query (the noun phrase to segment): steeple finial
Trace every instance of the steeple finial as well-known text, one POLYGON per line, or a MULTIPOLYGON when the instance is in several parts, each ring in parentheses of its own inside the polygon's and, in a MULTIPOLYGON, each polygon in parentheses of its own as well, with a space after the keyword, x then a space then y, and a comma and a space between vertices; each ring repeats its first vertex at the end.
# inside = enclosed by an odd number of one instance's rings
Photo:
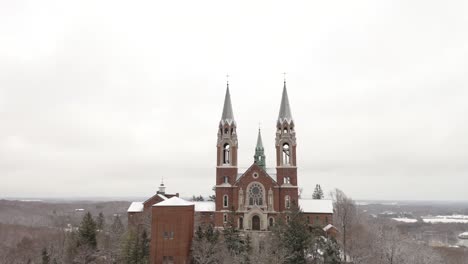
MULTIPOLYGON (((228 124, 235 123, 234 118, 232 107, 230 94, 229 87, 229 82, 227 79, 227 84, 226 93, 225 97, 223 110, 221 120, 221 122, 227 122, 228 124)), ((227 77, 229 76, 228 74, 227 77)))
POLYGON ((279 114, 278 118, 278 122, 282 123, 285 119, 289 124, 292 120, 292 116, 289 102, 288 95, 286 87, 286 80, 284 80, 284 84, 281 102, 279 114))

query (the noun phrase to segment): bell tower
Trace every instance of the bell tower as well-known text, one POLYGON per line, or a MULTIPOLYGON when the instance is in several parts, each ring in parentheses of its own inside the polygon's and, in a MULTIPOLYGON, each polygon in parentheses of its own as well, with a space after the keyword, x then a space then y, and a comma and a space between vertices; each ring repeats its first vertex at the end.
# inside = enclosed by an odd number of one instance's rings
POLYGON ((277 181, 280 186, 280 210, 285 210, 289 209, 291 202, 298 203, 297 171, 296 154, 296 138, 295 125, 292 116, 286 86, 286 79, 284 83, 280 108, 279 115, 278 115, 275 144, 276 150, 276 159, 277 181))
POLYGON ((237 154, 238 144, 236 128, 237 128, 233 113, 229 88, 229 82, 227 86, 223 110, 218 129, 217 146, 217 179, 216 184, 218 185, 224 183, 234 184, 237 174, 237 154))

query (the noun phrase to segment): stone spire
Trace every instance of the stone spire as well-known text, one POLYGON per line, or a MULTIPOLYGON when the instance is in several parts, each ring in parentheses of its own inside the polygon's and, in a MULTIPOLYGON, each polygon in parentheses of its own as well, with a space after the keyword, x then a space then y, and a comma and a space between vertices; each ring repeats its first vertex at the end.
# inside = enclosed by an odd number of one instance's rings
POLYGON ((264 149, 262 141, 261 132, 260 128, 259 127, 258 133, 257 144, 255 149, 254 162, 264 170, 266 169, 265 163, 266 159, 264 152, 264 149))
POLYGON ((227 83, 227 86, 225 98, 223 110, 222 114, 221 121, 222 124, 226 123, 230 125, 234 123, 235 125, 235 122, 232 107, 230 94, 229 87, 229 83, 227 83))
POLYGON ((278 122, 282 124, 285 121, 289 124, 293 121, 287 92, 286 85, 286 81, 284 81, 284 85, 281 102, 280 109, 278 117, 278 122))

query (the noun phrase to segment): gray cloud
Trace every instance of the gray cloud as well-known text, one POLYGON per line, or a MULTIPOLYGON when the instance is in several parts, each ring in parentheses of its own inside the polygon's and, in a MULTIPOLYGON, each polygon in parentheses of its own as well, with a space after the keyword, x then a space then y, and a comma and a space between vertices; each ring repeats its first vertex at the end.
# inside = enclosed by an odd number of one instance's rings
POLYGON ((0 173, 2 181, 0 196, 146 196, 153 193, 163 176, 170 190, 185 195, 210 193, 214 180, 216 132, 224 96, 225 74, 229 71, 234 112, 238 124, 240 164, 245 167, 252 163, 257 127, 261 123, 268 166, 274 166, 274 133, 282 86, 282 72, 286 71, 293 115, 297 124, 299 180, 305 194, 311 193, 317 182, 329 190, 338 187, 358 199, 468 199, 466 190, 468 167, 467 77, 468 31, 467 7, 462 0, 442 4, 438 1, 358 1, 279 3, 269 1, 229 3, 191 1, 172 3, 101 1, 69 1, 53 2, 15 1, 0 3, 0 173))

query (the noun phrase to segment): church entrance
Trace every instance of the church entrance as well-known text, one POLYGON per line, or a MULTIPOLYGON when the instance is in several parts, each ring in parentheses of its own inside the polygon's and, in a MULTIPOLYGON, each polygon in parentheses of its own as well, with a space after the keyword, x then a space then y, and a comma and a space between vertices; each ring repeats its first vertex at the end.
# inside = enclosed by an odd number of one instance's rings
POLYGON ((260 217, 257 215, 256 215, 252 217, 252 230, 256 230, 259 231, 260 229, 260 217))

